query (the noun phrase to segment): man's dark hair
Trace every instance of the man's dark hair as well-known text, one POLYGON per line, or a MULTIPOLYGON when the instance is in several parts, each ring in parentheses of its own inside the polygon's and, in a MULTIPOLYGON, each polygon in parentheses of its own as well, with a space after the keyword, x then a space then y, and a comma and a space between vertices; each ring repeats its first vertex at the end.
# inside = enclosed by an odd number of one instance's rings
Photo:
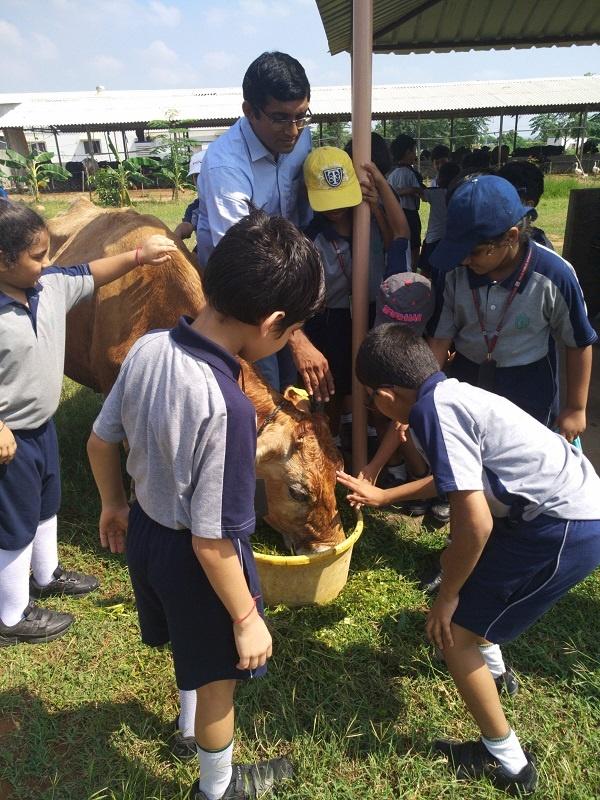
POLYGON ((528 161, 514 161, 504 165, 497 174, 505 179, 513 185, 517 190, 522 200, 530 199, 537 205, 544 191, 544 175, 540 168, 528 161))
POLYGON ((398 162, 402 159, 407 151, 413 150, 416 146, 416 142, 414 138, 406 134, 399 134, 394 140, 391 145, 391 151, 394 161, 398 162))
POLYGON ((374 389, 384 386, 395 386, 416 390, 431 375, 440 369, 436 358, 424 339, 408 327, 395 323, 380 325, 369 332, 358 350, 355 369, 358 380, 364 385, 374 389))
POLYGON ((431 152, 431 160, 433 161, 438 160, 444 158, 450 158, 450 149, 447 145, 439 144, 434 146, 431 152))
MULTIPOLYGON (((371 159, 384 176, 392 169, 392 159, 389 147, 385 139, 376 132, 371 132, 371 159)), ((345 152, 352 158, 352 138, 346 144, 344 148, 345 152)))
POLYGON ((316 247, 292 223, 282 217, 270 216, 259 210, 253 210, 229 229, 209 257, 203 277, 203 285, 207 301, 217 312, 254 326, 275 311, 285 311, 285 317, 279 326, 282 332, 290 326, 313 316, 321 307, 324 300, 324 286, 322 262, 316 247))
POLYGON ((255 111, 260 111, 267 103, 269 97, 279 101, 285 102, 293 100, 310 100, 310 85, 303 67, 299 61, 287 54, 275 51, 263 53, 251 63, 245 74, 242 86, 244 100, 250 104, 255 111))
POLYGON ((46 225, 43 219, 33 210, 22 204, 0 199, 0 258, 8 268, 13 267, 18 260, 20 254, 28 249, 33 243, 39 232, 46 229, 46 225))

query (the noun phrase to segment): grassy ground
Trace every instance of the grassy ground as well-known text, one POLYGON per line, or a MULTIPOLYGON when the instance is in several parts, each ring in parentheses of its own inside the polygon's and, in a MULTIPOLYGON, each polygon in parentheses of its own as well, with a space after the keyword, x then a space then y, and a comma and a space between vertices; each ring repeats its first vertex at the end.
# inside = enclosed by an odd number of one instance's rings
MULTIPOLYGON (((466 786, 454 780, 441 763, 427 757, 428 741, 440 735, 470 737, 476 734, 441 663, 434 659, 422 633, 427 600, 417 587, 417 577, 443 542, 444 531, 424 528, 394 513, 366 513, 364 535, 355 548, 349 581, 339 598, 327 607, 290 610, 282 607, 268 609, 275 650, 268 678, 239 689, 237 757, 246 760, 287 753, 297 766, 297 780, 278 794, 279 800, 419 800, 450 799, 489 800, 504 797, 483 780, 466 786)), ((183 800, 196 772, 195 765, 178 762, 169 755, 168 739, 177 705, 169 653, 145 648, 139 642, 133 599, 123 559, 101 551, 96 540, 98 505, 83 447, 101 399, 67 380, 57 418, 61 444, 64 493, 59 532, 63 563, 99 575, 101 590, 81 600, 54 599, 48 606, 75 613, 78 621, 65 637, 45 646, 8 648, 0 654, 0 800, 183 800)), ((600 575, 596 574, 561 601, 539 624, 504 651, 521 680, 521 694, 505 704, 510 719, 524 741, 533 744, 540 762, 540 800, 597 800, 600 796, 600 652, 598 625, 600 606, 600 575)), ((180 219, 180 209, 161 204, 153 212, 169 221, 180 219)))

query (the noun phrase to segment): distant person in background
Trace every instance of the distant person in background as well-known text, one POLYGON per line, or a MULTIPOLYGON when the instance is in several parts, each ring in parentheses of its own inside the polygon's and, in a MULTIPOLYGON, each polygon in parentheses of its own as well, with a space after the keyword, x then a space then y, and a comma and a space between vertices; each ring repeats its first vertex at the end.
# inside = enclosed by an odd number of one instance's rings
MULTIPOLYGON (((174 233, 182 239, 190 238, 196 229, 198 212, 199 199, 197 196, 186 208, 182 221, 175 229, 174 233)), ((187 178, 191 178, 196 188, 205 151, 200 150, 191 156, 187 178)), ((194 247, 195 252, 198 247, 194 247)))
MULTIPOLYGON (((198 182, 199 198, 197 233, 198 258, 201 264, 206 264, 209 255, 227 230, 236 222, 247 215, 253 205, 268 214, 282 216, 300 227, 306 226, 312 217, 302 177, 302 165, 311 148, 310 123, 310 85, 303 67, 295 58, 280 52, 265 52, 252 62, 243 79, 243 116, 221 136, 208 147, 198 182)), ((335 389, 327 360, 299 329, 290 336, 289 347, 260 361, 257 365, 265 379, 278 391, 294 383, 299 371, 309 394, 317 401, 328 401, 335 389)))
POLYGON ((446 160, 441 166, 436 177, 434 178, 435 184, 424 189, 424 200, 430 204, 430 210, 426 235, 422 248, 419 261, 419 270, 428 277, 431 277, 431 268, 428 260, 440 240, 445 236, 446 230, 447 202, 447 189, 452 180, 458 176, 460 169, 458 165, 446 160))
MULTIPOLYGON (((540 168, 530 161, 514 161, 505 165, 499 170, 498 175, 509 181, 516 189, 524 205, 536 208, 544 191, 544 175, 540 168)), ((532 240, 554 251, 553 246, 543 230, 536 226, 530 225, 529 231, 532 240)), ((537 212, 529 217, 532 221, 537 219, 537 212)))
POLYGON ((437 176, 443 164, 447 163, 450 159, 451 152, 449 147, 442 144, 438 144, 432 149, 431 154, 432 165, 436 172, 436 176, 431 181, 429 186, 433 187, 437 186, 437 176))
POLYGON ((393 142, 391 148, 392 154, 396 167, 388 176, 388 180, 398 199, 404 211, 411 230, 411 264, 417 264, 421 242, 421 222, 418 211, 424 187, 423 181, 421 176, 414 167, 417 157, 415 139, 405 134, 400 134, 393 142))

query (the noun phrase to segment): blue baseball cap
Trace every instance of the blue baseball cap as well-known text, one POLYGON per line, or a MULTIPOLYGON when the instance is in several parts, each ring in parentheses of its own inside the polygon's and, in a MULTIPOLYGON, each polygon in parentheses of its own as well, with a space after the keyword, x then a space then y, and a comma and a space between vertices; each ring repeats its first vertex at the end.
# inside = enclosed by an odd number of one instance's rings
POLYGON ((450 199, 447 210, 446 234, 441 240, 429 258, 430 264, 437 269, 452 268, 459 265, 476 246, 500 236, 534 210, 523 204, 515 187, 505 179, 494 175, 478 175, 467 179, 455 190, 450 199))

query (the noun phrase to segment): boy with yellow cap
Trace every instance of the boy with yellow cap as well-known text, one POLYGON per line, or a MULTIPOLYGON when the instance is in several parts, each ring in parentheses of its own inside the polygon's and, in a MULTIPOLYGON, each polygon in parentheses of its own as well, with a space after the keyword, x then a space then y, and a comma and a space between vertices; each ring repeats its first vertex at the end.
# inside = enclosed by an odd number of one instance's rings
POLYGON ((372 323, 375 313, 375 297, 381 281, 388 274, 407 271, 408 244, 410 232, 403 212, 385 178, 371 161, 363 165, 368 177, 367 182, 360 184, 349 155, 336 147, 321 147, 313 150, 306 158, 303 168, 309 202, 315 214, 305 232, 319 250, 324 266, 326 296, 325 309, 306 323, 304 331, 313 344, 327 358, 335 383, 336 392, 327 407, 333 433, 337 433, 343 397, 351 394, 352 380, 351 292, 352 288, 352 258, 351 249, 353 216, 352 209, 364 200, 371 206, 373 217, 371 237, 387 255, 387 267, 383 259, 371 259, 369 280, 371 301, 370 318, 372 323))

